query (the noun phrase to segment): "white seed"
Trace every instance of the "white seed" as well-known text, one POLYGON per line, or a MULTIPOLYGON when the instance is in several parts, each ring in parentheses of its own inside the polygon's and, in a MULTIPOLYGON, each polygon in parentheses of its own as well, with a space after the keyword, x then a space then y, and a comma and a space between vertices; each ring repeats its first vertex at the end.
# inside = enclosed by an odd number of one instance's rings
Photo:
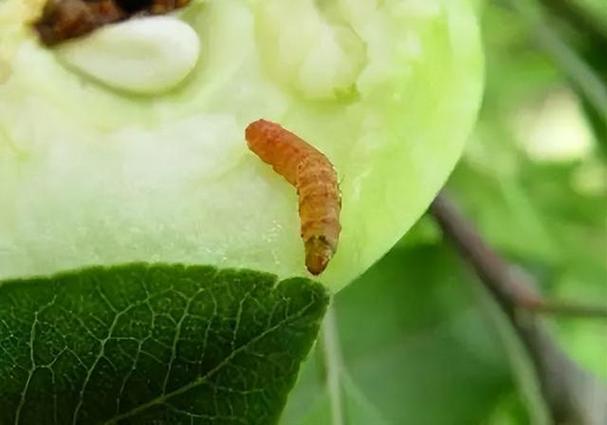
POLYGON ((135 19, 103 27, 88 36, 65 43, 57 49, 58 55, 67 66, 80 72, 111 87, 133 93, 142 94, 156 94, 169 90, 183 81, 195 67, 200 54, 200 41, 195 31, 186 23, 174 17, 168 16, 156 16, 135 19))

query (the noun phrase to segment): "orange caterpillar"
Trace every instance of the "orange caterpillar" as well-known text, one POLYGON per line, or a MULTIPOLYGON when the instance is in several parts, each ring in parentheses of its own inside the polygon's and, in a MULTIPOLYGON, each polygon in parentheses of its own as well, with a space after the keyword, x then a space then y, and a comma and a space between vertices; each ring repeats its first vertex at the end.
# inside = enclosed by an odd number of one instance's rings
POLYGON ((296 187, 299 199, 299 213, 301 221, 301 236, 305 244, 306 266, 310 273, 317 276, 324 271, 336 250, 341 229, 339 218, 341 207, 341 196, 335 169, 325 155, 297 136, 277 124, 264 120, 259 120, 250 124, 244 132, 249 148, 265 162, 271 165, 275 171, 296 187))

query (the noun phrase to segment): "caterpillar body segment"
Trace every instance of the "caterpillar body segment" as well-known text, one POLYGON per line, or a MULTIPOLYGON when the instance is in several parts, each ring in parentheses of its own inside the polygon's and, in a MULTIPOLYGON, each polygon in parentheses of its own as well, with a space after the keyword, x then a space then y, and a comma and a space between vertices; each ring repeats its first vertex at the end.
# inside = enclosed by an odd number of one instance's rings
POLYGON ((341 210, 341 198, 336 171, 331 163, 325 155, 296 135, 277 124, 266 120, 259 120, 250 124, 244 132, 249 148, 258 156, 297 189, 299 204, 299 213, 301 224, 301 234, 305 248, 305 263, 308 271, 314 275, 318 275, 324 271, 337 248, 341 227, 339 218, 341 210))

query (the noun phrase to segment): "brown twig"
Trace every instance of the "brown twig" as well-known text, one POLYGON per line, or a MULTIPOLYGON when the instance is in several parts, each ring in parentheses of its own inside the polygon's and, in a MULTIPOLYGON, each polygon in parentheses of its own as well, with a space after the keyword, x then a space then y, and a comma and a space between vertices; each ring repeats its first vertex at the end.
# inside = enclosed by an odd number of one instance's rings
POLYGON ((565 301, 544 300, 540 299, 534 304, 525 306, 525 308, 536 313, 545 314, 565 316, 590 318, 607 319, 607 307, 581 304, 565 301))
POLYGON ((534 288, 533 282, 516 271, 486 243, 470 223, 464 219, 456 207, 444 194, 440 194, 432 204, 430 212, 441 228, 444 234, 454 245, 464 261, 473 268, 483 284, 505 313, 531 359, 541 390, 542 394, 555 424, 603 425, 607 423, 607 390, 597 378, 582 369, 562 351, 533 311, 554 312, 603 313, 602 309, 574 308, 570 305, 545 302, 534 288))

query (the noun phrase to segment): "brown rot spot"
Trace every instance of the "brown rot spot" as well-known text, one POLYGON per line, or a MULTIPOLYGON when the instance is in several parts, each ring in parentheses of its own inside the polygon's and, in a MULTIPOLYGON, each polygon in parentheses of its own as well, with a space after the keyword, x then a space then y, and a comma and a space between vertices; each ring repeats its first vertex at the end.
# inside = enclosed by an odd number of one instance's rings
POLYGON ((67 40, 77 38, 87 34, 104 25, 129 19, 134 16, 141 15, 156 15, 165 14, 187 5, 192 0, 47 0, 41 18, 33 24, 41 40, 46 46, 52 46, 67 40))

